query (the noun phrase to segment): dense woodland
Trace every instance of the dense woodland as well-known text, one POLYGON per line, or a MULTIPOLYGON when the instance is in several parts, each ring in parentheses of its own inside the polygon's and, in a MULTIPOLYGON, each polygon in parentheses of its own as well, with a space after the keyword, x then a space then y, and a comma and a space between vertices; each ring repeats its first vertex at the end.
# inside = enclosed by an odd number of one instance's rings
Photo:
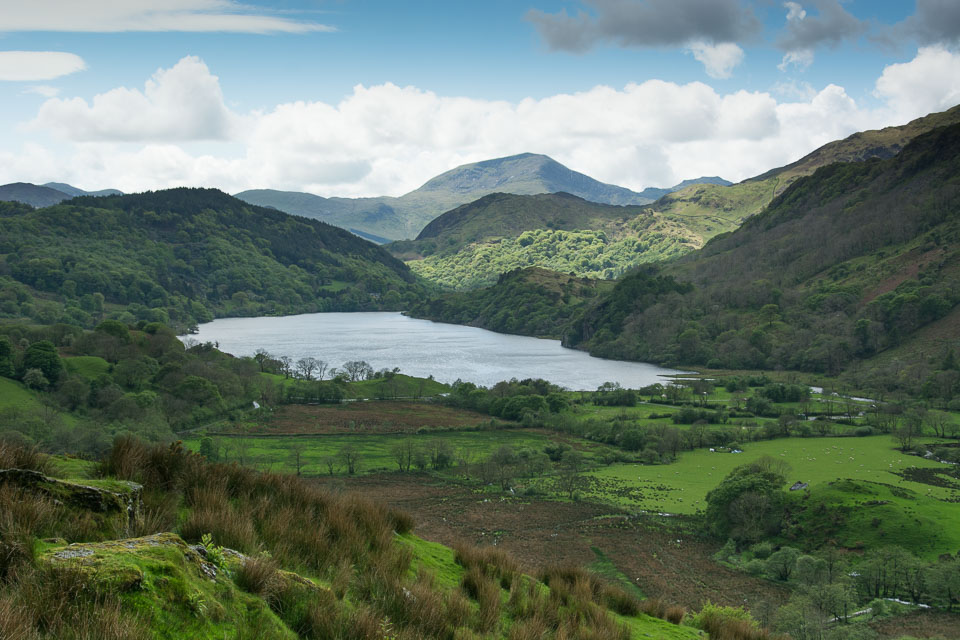
POLYGON ((107 197, 80 197, 59 205, 34 211, 24 205, 3 202, 0 212, 0 314, 8 318, 27 317, 42 323, 62 322, 91 327, 117 310, 116 317, 128 323, 142 320, 186 328, 218 316, 286 314, 301 312, 401 309, 422 293, 409 269, 381 249, 337 227, 247 204, 216 190, 176 189, 161 192, 107 197))

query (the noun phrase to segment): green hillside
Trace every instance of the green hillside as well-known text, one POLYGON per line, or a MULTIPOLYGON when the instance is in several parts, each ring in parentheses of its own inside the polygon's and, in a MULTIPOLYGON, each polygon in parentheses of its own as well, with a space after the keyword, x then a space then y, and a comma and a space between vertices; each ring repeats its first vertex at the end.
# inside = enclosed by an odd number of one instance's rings
POLYGON ((695 225, 686 220, 669 218, 640 207, 596 204, 566 193, 530 195, 493 194, 443 214, 426 226, 416 240, 391 243, 387 247, 394 255, 405 260, 415 273, 446 288, 472 289, 493 284, 501 274, 518 269, 538 267, 595 279, 609 279, 617 277, 638 264, 677 257, 702 245, 706 237, 735 228, 723 220, 697 221, 695 225))
MULTIPOLYGON (((628 291, 635 279, 649 277, 644 274, 629 275, 567 331, 565 342, 601 355, 643 360, 734 368, 760 367, 838 373, 854 361, 870 358, 909 340, 918 330, 948 315, 960 300, 960 221, 955 204, 960 193, 960 125, 953 125, 919 136, 892 159, 829 165, 794 183, 761 214, 750 218, 738 231, 714 239, 701 250, 663 267, 662 273, 690 285, 690 291, 636 303, 628 291)), ((933 355, 945 359, 951 347, 959 347, 957 332, 948 332, 933 355)))
POLYGON ((495 286, 475 291, 450 293, 415 305, 408 310, 409 315, 436 321, 476 326, 504 333, 558 338, 571 318, 602 292, 613 288, 614 282, 581 278, 536 267, 504 273, 495 286), (515 311, 522 306, 524 311, 521 315, 515 311))
POLYGON ((78 197, 66 203, 35 211, 15 210, 0 218, 0 314, 9 317, 27 317, 46 324, 59 321, 90 326, 112 312, 130 314, 135 319, 170 323, 182 328, 217 316, 278 314, 317 311, 398 309, 418 296, 418 288, 408 268, 381 249, 341 229, 326 224, 250 205, 215 190, 177 189, 152 193, 102 197, 78 197))
POLYGON ((960 106, 949 110, 924 116, 904 125, 855 133, 847 138, 826 144, 793 163, 767 172, 731 186, 721 186, 709 184, 696 184, 669 194, 650 207, 661 214, 690 221, 716 218, 736 227, 748 217, 758 213, 797 179, 811 174, 818 168, 838 162, 860 162, 870 159, 886 159, 894 156, 914 138, 933 129, 960 121, 960 106))

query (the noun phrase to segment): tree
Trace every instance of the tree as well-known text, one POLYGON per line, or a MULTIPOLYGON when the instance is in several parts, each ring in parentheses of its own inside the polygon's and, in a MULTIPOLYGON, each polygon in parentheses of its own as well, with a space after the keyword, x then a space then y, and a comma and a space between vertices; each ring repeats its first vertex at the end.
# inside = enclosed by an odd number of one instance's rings
POLYGON ((566 494, 568 498, 572 500, 577 491, 585 486, 585 480, 581 474, 584 464, 583 454, 571 449, 565 452, 561 461, 558 467, 557 483, 562 492, 566 494))
POLYGON ((490 456, 489 461, 499 482, 502 490, 506 491, 510 488, 515 472, 517 457, 516 453, 513 448, 508 445, 502 445, 490 456))
POLYGON ((772 577, 783 581, 787 581, 797 567, 797 562, 801 555, 799 550, 790 546, 785 546, 771 555, 767 561, 767 567, 772 577))
POLYGON ((258 348, 255 352, 254 356, 254 360, 258 363, 260 372, 264 372, 266 362, 271 359, 271 355, 266 350, 262 348, 258 348))
POLYGON ((369 378, 373 372, 373 368, 365 361, 349 361, 344 364, 342 368, 351 382, 355 382, 369 378))
POLYGON ((51 385, 56 385, 63 371, 63 364, 53 343, 47 340, 42 340, 30 344, 25 351, 22 366, 24 372, 33 369, 39 369, 51 385))
POLYGON ((452 447, 446 439, 435 439, 430 446, 430 457, 432 467, 436 470, 441 470, 447 468, 452 464, 454 455, 452 447))
POLYGON ((285 378, 289 378, 292 372, 292 359, 288 355, 283 355, 278 358, 281 374, 282 372, 285 378))
POLYGON ((783 515, 784 496, 782 487, 786 481, 785 474, 789 467, 786 463, 764 456, 751 463, 737 467, 706 495, 707 508, 706 515, 708 524, 714 534, 723 539, 732 538, 741 542, 755 541, 760 536, 777 533, 780 527, 783 515))
POLYGON ((340 458, 346 468, 349 475, 354 475, 358 469, 361 457, 359 451, 351 445, 346 445, 340 450, 339 455, 340 458))
POLYGON ((305 463, 304 454, 306 450, 306 445, 301 442, 295 442, 289 447, 291 463, 295 466, 297 476, 301 476, 302 470, 305 463))
POLYGON ((200 455, 204 456, 209 462, 217 462, 218 460, 217 447, 213 439, 209 437, 203 437, 200 442, 200 455))
POLYGON ((40 369, 36 368, 30 368, 23 374, 23 382, 28 388, 40 390, 46 389, 49 385, 49 381, 40 369))
POLYGON ((335 475, 340 469, 340 464, 341 460, 339 456, 328 455, 322 458, 322 463, 326 466, 328 470, 328 474, 331 476, 335 475))
POLYGON ((919 407, 915 407, 905 412, 899 426, 895 427, 893 432, 894 438, 902 451, 907 451, 912 447, 914 439, 922 435, 923 427, 926 416, 926 409, 919 407))
POLYGON ((296 361, 296 370, 298 375, 301 379, 309 381, 313 379, 314 372, 325 371, 326 369, 326 363, 315 358, 311 357, 304 357, 296 361))
POLYGON ((406 439, 392 445, 390 449, 391 456, 398 465, 399 471, 404 472, 408 472, 412 467, 415 450, 415 446, 412 440, 406 439))

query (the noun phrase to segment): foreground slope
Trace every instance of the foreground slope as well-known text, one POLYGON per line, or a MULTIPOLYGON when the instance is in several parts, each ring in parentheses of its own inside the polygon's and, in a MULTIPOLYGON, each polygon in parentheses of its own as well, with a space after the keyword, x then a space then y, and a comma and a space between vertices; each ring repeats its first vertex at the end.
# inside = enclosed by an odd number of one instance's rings
POLYGON ((213 465, 175 445, 148 445, 122 437, 99 465, 85 467, 110 479, 67 482, 50 477, 57 465, 43 455, 0 444, 0 469, 0 499, 5 514, 0 531, 0 636, 7 638, 97 638, 103 640, 162 638, 235 638, 324 640, 498 638, 697 638, 699 631, 642 614, 637 599, 578 568, 547 569, 537 578, 524 574, 515 560, 498 549, 461 545, 455 550, 415 537, 409 516, 358 497, 328 491, 294 477, 258 473, 233 465, 213 465), (101 519, 99 497, 107 498, 112 519, 101 519), (40 485, 22 478, 43 479, 40 485))
MULTIPOLYGON (((341 229, 319 222, 249 205, 216 190, 178 189, 133 195, 77 198, 67 203, 35 211, 19 212, 0 218, 0 263, 12 289, 24 285, 75 310, 80 324, 92 313, 103 313, 102 304, 122 304, 139 319, 157 320, 185 326, 220 315, 252 315, 317 311, 398 308, 418 291, 413 276, 404 265, 378 247, 341 229)), ((33 310, 11 308, 8 312, 31 316, 33 310)))
MULTIPOLYGON (((960 300, 960 210, 956 205, 960 194, 960 125, 953 125, 919 136, 892 159, 829 165, 794 183, 761 214, 751 218, 737 231, 710 241, 703 249, 663 268, 664 274, 691 285, 691 291, 638 299, 628 294, 634 282, 652 277, 642 272, 624 278, 613 291, 570 328, 565 342, 597 354, 632 359, 736 368, 773 367, 837 373, 855 359, 865 359, 907 340, 915 331, 949 314, 960 300)), ((942 351, 958 344, 956 332, 939 345, 942 351)))

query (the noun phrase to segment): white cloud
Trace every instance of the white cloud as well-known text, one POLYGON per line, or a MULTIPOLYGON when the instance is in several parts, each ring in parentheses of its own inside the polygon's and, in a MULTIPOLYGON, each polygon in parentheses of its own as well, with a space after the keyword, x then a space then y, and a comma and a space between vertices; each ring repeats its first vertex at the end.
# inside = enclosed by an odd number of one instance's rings
POLYGON ((36 81, 49 80, 76 72, 87 68, 83 58, 71 53, 47 51, 0 51, 0 81, 36 81))
POLYGON ((26 88, 23 93, 40 95, 46 98, 52 98, 59 94, 60 90, 58 88, 47 85, 36 85, 26 88))
POLYGON ((791 2, 787 1, 782 5, 789 10, 786 17, 787 21, 802 20, 806 17, 806 12, 802 6, 795 2, 791 2))
POLYGON ((939 45, 920 49, 913 61, 887 66, 876 84, 875 95, 887 102, 900 118, 907 120, 921 116, 932 111, 939 111, 953 106, 960 102, 960 54, 952 52, 939 45))
POLYGON ((788 51, 783 57, 781 62, 778 66, 779 70, 785 72, 791 65, 799 70, 804 71, 811 66, 814 60, 814 52, 811 50, 788 51))
POLYGON ((61 138, 78 141, 128 141, 228 139, 238 120, 225 106, 217 77, 212 75, 206 65, 196 57, 185 57, 170 69, 157 71, 142 90, 120 88, 95 96, 90 104, 82 98, 63 99, 55 98, 44 102, 30 127, 49 129, 61 138))
POLYGON ((701 81, 684 84, 654 80, 615 89, 601 85, 582 92, 513 102, 447 97, 417 88, 392 85, 358 86, 339 103, 301 102, 282 104, 264 113, 237 115, 225 109, 216 78, 195 58, 185 58, 172 69, 158 72, 144 92, 118 89, 92 101, 53 100, 45 103, 33 126, 59 130, 74 125, 72 140, 56 151, 35 144, 16 152, 0 153, 0 182, 57 180, 92 188, 114 187, 129 191, 177 186, 214 186, 232 192, 255 187, 308 191, 326 196, 400 195, 458 164, 525 152, 545 153, 574 169, 601 180, 633 188, 670 185, 699 175, 718 175, 737 181, 794 161, 819 146, 861 130, 903 123, 915 116, 948 107, 960 99, 960 57, 941 49, 922 49, 912 62, 887 67, 876 84, 881 107, 861 106, 836 84, 815 90, 806 85, 791 94, 745 91, 723 94, 701 81), (222 141, 202 145, 174 141, 218 136, 222 141), (150 132, 148 143, 123 143, 129 139, 144 140, 141 130, 150 132))
POLYGON ((721 79, 730 77, 733 69, 744 60, 744 51, 738 45, 731 43, 710 44, 706 42, 693 42, 688 45, 687 50, 693 54, 694 58, 703 64, 707 73, 711 77, 721 79))
POLYGON ((303 22, 273 15, 269 11, 231 0, 95 0, 74 1, 54 0, 0 0, 3 20, 0 30, 7 32, 22 31, 107 32, 142 31, 277 33, 302 33, 316 31, 333 31, 331 26, 310 22, 303 22))

